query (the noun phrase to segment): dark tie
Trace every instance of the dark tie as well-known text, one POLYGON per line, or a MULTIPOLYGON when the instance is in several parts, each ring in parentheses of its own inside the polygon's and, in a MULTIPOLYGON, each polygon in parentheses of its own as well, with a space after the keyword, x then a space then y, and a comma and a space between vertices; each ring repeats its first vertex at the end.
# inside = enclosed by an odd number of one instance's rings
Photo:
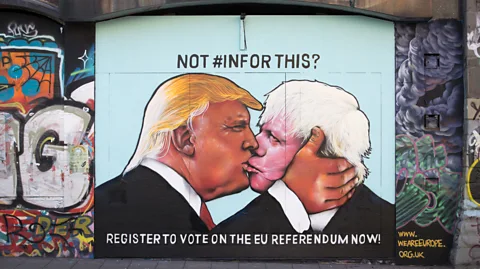
POLYGON ((204 222, 209 230, 213 229, 215 227, 215 223, 214 223, 209 211, 205 203, 202 201, 200 212, 200 217, 203 222, 204 222))

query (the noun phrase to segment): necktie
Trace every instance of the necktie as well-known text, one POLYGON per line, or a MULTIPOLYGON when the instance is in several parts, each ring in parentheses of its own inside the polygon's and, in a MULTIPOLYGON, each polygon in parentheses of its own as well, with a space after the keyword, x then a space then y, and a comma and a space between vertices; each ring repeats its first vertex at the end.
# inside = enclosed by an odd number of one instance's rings
POLYGON ((215 223, 214 223, 209 211, 205 203, 202 200, 200 212, 200 217, 204 223, 205 223, 209 230, 213 229, 215 227, 215 223))

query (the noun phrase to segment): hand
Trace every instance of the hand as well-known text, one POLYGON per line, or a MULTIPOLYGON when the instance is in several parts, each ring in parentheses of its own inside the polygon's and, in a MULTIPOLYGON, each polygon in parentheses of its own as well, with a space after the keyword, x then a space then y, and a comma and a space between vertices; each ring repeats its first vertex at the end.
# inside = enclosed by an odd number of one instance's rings
POLYGON ((312 134, 308 141, 295 156, 287 170, 283 180, 286 184, 297 196, 303 204, 306 210, 310 214, 317 213, 342 206, 350 199, 355 190, 354 188, 358 182, 355 169, 345 158, 327 158, 319 157, 317 153, 325 138, 323 131, 317 127, 312 128, 312 134))

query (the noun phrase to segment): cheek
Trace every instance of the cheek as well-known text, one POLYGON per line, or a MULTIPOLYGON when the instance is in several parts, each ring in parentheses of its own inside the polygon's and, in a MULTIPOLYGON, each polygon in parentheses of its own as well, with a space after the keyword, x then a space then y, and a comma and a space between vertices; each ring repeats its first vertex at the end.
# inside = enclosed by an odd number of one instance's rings
POLYGON ((297 144, 293 145, 288 145, 285 149, 285 159, 288 165, 291 161, 292 161, 295 155, 298 151, 301 146, 299 142, 297 146, 297 144))
POLYGON ((284 147, 276 146, 278 147, 273 147, 269 149, 265 159, 268 170, 284 170, 288 163, 285 159, 286 158, 285 153, 285 147, 284 147))

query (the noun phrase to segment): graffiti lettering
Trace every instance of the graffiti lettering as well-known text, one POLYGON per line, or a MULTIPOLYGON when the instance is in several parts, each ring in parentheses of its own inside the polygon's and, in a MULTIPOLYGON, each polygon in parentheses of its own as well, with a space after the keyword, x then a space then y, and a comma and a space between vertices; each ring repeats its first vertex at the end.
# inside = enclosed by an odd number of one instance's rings
POLYGON ((36 28, 34 23, 24 24, 18 24, 15 22, 11 22, 8 26, 8 33, 14 36, 20 36, 29 37, 29 38, 37 36, 38 32, 35 28, 36 28))
MULTIPOLYGON (((61 25, 38 17, 24 14, 15 16, 15 20, 2 15, 4 31, 0 35, 0 204, 8 206, 6 210, 0 210, 0 256, 22 256, 93 257, 93 200, 94 176, 91 170, 94 151, 94 133, 93 129, 94 117, 94 91, 81 90, 85 84, 89 84, 88 89, 94 89, 93 39, 86 41, 84 48, 78 50, 78 55, 89 54, 72 61, 71 72, 77 65, 79 69, 72 74, 65 74, 66 67, 61 25), (53 35, 49 35, 36 28, 41 25, 53 35), (23 210, 32 205, 45 210, 23 210), (61 214, 48 210, 62 210, 61 214), (64 91, 68 86, 68 94, 64 91)), ((85 36, 79 35, 79 39, 83 42, 85 36)), ((87 31, 94 31, 88 27, 87 31)))
POLYGON ((471 32, 467 33, 467 46, 469 50, 472 50, 477 58, 480 58, 480 53, 478 52, 478 48, 480 48, 480 24, 479 26, 480 18, 480 12, 477 12, 476 16, 477 18, 477 23, 475 28, 471 32))
POLYGON ((29 256, 40 256, 44 255, 67 256, 75 257, 84 252, 88 253, 92 251, 93 237, 93 218, 90 214, 73 217, 55 216, 37 211, 14 211, 2 214, 0 221, 0 254, 6 256, 18 255, 19 252, 29 256))
MULTIPOLYGON (((45 239, 46 235, 57 236, 61 237, 65 240, 68 235, 70 234, 74 236, 81 234, 85 237, 93 237, 93 231, 88 226, 92 224, 93 220, 88 216, 80 216, 76 218, 71 217, 69 218, 61 217, 54 219, 48 216, 43 215, 37 216, 35 220, 28 224, 24 224, 18 216, 8 214, 4 214, 3 219, 6 229, 6 233, 7 237, 13 235, 21 237, 31 243, 40 243, 45 239)), ((8 237, 7 240, 11 240, 8 237)))

